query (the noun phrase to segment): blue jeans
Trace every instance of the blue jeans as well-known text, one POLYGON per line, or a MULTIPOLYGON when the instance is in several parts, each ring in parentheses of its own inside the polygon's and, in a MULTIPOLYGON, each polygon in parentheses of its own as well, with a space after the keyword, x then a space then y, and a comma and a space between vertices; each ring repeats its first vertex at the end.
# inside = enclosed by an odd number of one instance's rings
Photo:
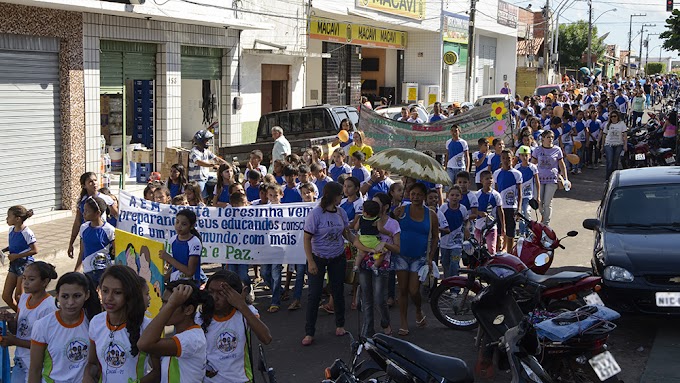
POLYGON ((458 275, 460 266, 460 261, 462 253, 462 248, 450 249, 441 248, 441 262, 444 269, 444 278, 448 277, 458 275))
POLYGON ((377 307, 380 314, 380 326, 384 329, 390 326, 390 321, 389 310, 387 304, 387 296, 388 290, 387 285, 389 272, 382 272, 377 275, 374 274, 372 270, 361 268, 359 272, 359 282, 361 290, 361 303, 362 321, 361 336, 366 337, 370 337, 375 334, 374 321, 374 306, 377 307))
POLYGON ((302 299, 301 298, 304 286, 305 275, 307 270, 306 264, 294 264, 295 270, 295 283, 293 293, 293 299, 298 301, 302 299))
POLYGON ((606 179, 608 180, 613 172, 613 171, 617 170, 622 151, 623 151, 623 145, 614 145, 616 146, 609 145, 605 145, 604 150, 606 157, 606 179))
POLYGON ((456 184, 456 175, 465 169, 456 169, 447 167, 446 170, 448 175, 451 180, 452 184, 456 184))
POLYGON ((262 276, 265 282, 270 287, 272 294, 271 302, 271 306, 281 306, 281 295, 282 289, 281 285, 282 275, 282 271, 283 269, 281 264, 266 264, 261 266, 261 270, 262 276))
MULTIPOLYGON (((567 144, 564 144, 564 151, 563 155, 566 157, 567 154, 571 154, 573 151, 573 144, 571 143, 567 144)), ((567 171, 570 171, 573 167, 573 166, 569 161, 565 161, 565 163, 567 171)))
POLYGON ((332 258, 322 258, 314 255, 314 260, 318 269, 316 275, 308 274, 309 292, 309 296, 306 314, 305 335, 314 336, 323 286, 326 272, 328 273, 330 289, 334 300, 335 321, 336 327, 344 327, 345 323, 345 308, 344 283, 346 264, 347 262, 344 253, 332 258))
MULTIPOLYGON (((522 203, 520 211, 525 217, 529 218, 531 209, 529 205, 529 202, 531 198, 523 197, 522 199, 522 203)), ((528 233, 527 226, 526 222, 520 218, 519 223, 519 230, 521 235, 525 235, 528 233)))
POLYGON ((251 285, 251 281, 248 273, 250 265, 246 264, 227 264, 227 269, 237 274, 241 280, 244 286, 244 288, 251 285))

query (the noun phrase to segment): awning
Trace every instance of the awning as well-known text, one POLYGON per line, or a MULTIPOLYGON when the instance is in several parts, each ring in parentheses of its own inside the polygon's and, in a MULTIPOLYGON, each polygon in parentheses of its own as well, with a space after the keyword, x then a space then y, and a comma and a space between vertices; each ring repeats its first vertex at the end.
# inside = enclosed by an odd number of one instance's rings
POLYGON ((244 48, 242 53, 246 54, 258 56, 267 56, 272 55, 292 57, 296 57, 303 58, 301 57, 314 58, 330 58, 332 54, 328 53, 316 53, 304 51, 293 51, 274 49, 266 49, 248 48, 244 48))
POLYGON ((534 38, 530 39, 518 41, 517 48, 517 55, 537 55, 539 51, 543 44, 544 38, 534 38))

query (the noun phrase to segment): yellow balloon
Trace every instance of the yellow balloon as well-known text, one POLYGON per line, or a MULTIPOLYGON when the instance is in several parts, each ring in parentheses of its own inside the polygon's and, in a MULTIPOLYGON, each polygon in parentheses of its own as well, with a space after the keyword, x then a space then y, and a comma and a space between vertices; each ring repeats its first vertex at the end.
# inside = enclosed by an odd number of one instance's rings
POLYGON ((339 134, 338 132, 338 137, 341 142, 347 142, 349 139, 349 135, 348 131, 344 130, 340 130, 339 134))
POLYGON ((582 143, 579 141, 574 141, 574 151, 578 150, 582 147, 582 143))
POLYGON ((580 90, 578 89, 574 89, 574 93, 575 95, 579 95, 580 94, 580 90))
POLYGON ((574 154, 567 154, 566 156, 568 161, 573 165, 577 165, 580 161, 578 155, 574 154))

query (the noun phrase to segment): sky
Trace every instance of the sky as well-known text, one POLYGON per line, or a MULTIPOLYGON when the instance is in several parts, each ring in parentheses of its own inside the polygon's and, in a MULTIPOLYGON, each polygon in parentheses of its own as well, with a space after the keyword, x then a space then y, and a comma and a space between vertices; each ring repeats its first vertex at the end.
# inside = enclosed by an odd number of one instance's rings
MULTIPOLYGON (((636 53, 640 48, 640 30, 643 23, 657 25, 653 27, 646 27, 644 35, 646 40, 648 33, 652 34, 649 38, 649 48, 650 61, 656 57, 658 61, 660 45, 664 42, 657 35, 665 30, 665 20, 671 15, 666 10, 665 0, 592 0, 593 20, 598 29, 598 35, 602 36, 604 33, 611 32, 604 42, 608 44, 618 44, 621 50, 628 50, 628 34, 630 26, 630 14, 647 14, 643 17, 633 17, 633 35, 632 50, 636 53), (608 11, 615 8, 617 11, 608 11)), ((581 20, 588 21, 588 3, 584 0, 565 0, 569 5, 560 15, 560 24, 574 22, 581 20)), ((537 10, 545 5, 545 0, 541 2, 531 1, 510 1, 514 4, 525 7, 531 4, 531 10, 537 10)), ((662 57, 678 57, 678 52, 670 52, 663 50, 662 57)), ((562 0, 550 0, 551 8, 556 9, 560 4, 562 0)), ((680 0, 675 0, 676 9, 680 8, 680 0)), ((643 56, 647 49, 643 47, 643 56)))

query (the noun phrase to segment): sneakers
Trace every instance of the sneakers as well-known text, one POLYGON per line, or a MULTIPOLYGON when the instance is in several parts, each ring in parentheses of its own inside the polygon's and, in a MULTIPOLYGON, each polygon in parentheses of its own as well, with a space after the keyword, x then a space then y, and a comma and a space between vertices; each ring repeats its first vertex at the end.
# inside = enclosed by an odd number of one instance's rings
POLYGON ((577 174, 581 174, 582 172, 581 168, 578 168, 577 170, 577 174))

